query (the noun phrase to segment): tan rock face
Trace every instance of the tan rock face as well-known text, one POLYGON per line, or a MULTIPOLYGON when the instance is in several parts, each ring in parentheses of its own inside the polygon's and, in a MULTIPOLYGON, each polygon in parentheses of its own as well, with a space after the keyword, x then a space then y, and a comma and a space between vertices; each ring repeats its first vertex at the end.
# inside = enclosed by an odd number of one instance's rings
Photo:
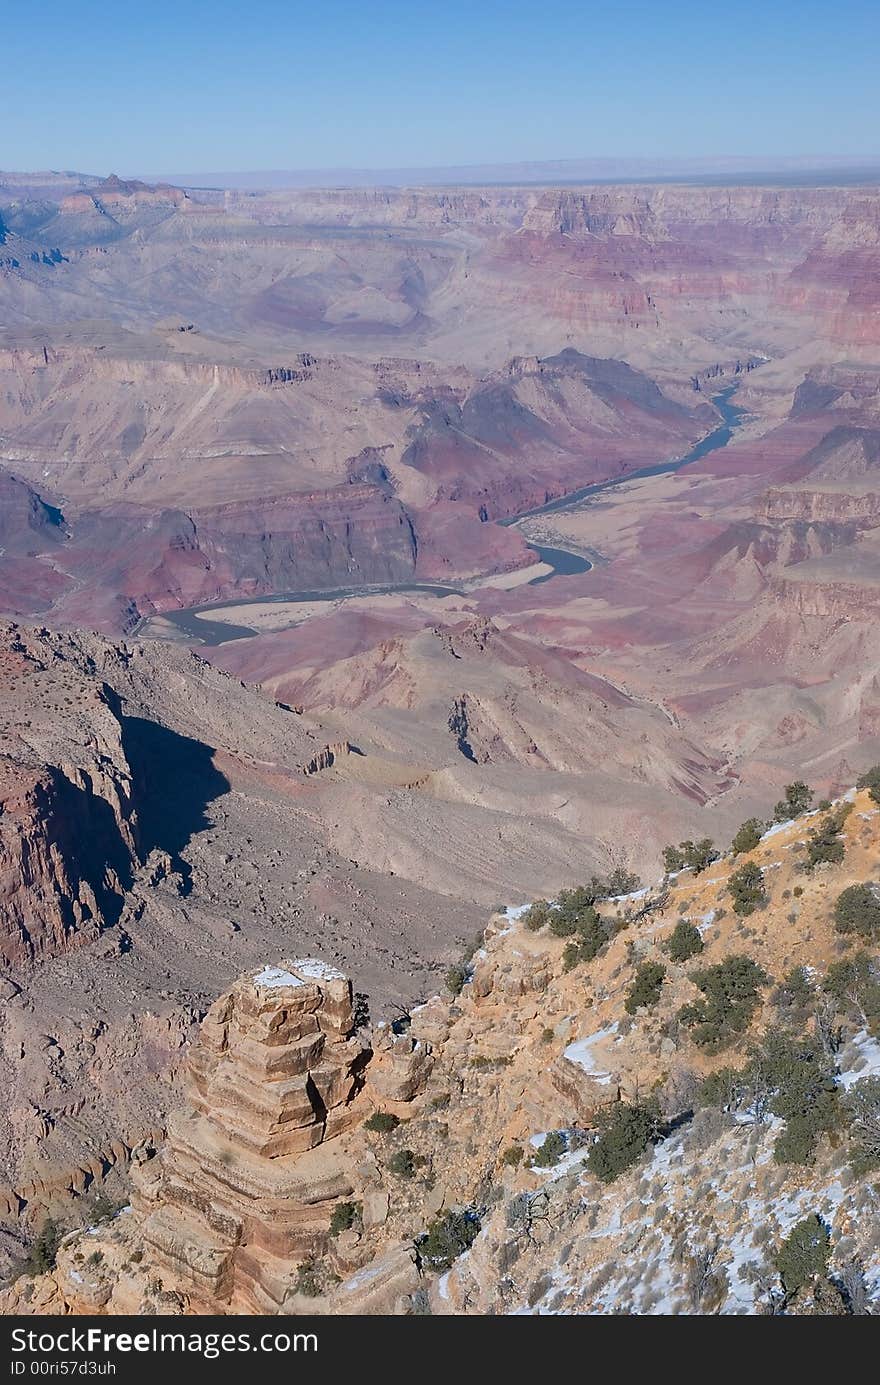
POLYGON ((149 1258, 198 1305, 255 1312, 277 1311, 292 1290, 297 1266, 327 1250, 332 1207, 355 1193, 357 1177, 344 1149, 322 1147, 352 1127, 359 1115, 358 1095, 370 1050, 353 1035, 352 985, 341 973, 323 963, 309 960, 262 967, 243 978, 209 1010, 190 1063, 192 1106, 170 1118, 167 1144, 160 1160, 142 1165, 133 1206, 144 1218, 142 1232, 149 1258))

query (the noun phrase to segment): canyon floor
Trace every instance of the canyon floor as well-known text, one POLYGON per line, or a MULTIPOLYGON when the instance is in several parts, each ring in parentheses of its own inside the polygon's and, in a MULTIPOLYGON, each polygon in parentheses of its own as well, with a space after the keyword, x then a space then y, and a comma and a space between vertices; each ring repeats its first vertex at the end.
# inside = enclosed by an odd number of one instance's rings
POLYGON ((0 1150, 4 1254, 12 1265, 49 1211, 70 1223, 87 1218, 96 1187, 126 1189, 132 1150, 160 1142, 198 1020, 240 974, 275 958, 318 956, 346 972, 384 1020, 429 997, 500 901, 513 908, 619 867, 654 880, 665 844, 708 835, 721 844, 801 777, 831 800, 880 759, 880 195, 874 187, 616 187, 202 192, 109 179, 51 184, 0 174, 0 673, 0 913, 7 1134, 0 1150))

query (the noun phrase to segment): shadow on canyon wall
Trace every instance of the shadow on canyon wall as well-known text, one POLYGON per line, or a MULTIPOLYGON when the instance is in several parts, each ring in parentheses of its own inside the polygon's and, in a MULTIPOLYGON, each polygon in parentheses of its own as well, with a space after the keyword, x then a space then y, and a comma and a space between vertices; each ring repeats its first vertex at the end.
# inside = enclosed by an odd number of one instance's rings
POLYGON ((148 719, 121 714, 123 746, 134 778, 134 793, 139 825, 139 846, 144 859, 154 848, 166 851, 188 883, 190 868, 180 860, 180 853, 197 833, 209 826, 206 807, 230 789, 229 781, 213 764, 213 748, 202 742, 182 735, 148 719))

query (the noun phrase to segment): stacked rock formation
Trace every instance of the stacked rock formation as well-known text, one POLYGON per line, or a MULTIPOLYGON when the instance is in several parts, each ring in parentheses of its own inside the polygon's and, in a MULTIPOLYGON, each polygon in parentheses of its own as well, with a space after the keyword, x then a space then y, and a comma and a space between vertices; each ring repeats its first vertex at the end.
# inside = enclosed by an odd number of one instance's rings
POLYGON ((171 1117, 161 1159, 147 1162, 140 1170, 133 1205, 142 1222, 148 1259, 186 1291, 192 1308, 212 1311, 277 1312, 295 1290, 297 1267, 330 1250, 329 1229, 333 1208, 357 1191, 356 1161, 339 1137, 361 1118, 357 1097, 370 1050, 354 1035, 351 981, 321 961, 307 960, 266 966, 240 979, 209 1011, 190 1062, 191 1106, 171 1117))

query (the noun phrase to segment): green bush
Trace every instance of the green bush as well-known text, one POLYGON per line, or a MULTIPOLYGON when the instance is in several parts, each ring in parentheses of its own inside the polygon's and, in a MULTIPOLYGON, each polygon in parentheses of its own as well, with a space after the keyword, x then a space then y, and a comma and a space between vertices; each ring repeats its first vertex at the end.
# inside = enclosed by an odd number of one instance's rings
POLYGON ((696 842, 689 840, 683 841, 677 846, 668 846, 663 850, 664 868, 668 874, 688 867, 697 876, 720 856, 710 838, 703 838, 696 842))
POLYGON ((465 965, 458 963, 450 967, 445 974, 445 985, 453 997, 457 997, 461 992, 468 979, 469 973, 468 969, 465 965))
POLYGON ((387 1166, 391 1174, 408 1179, 414 1175, 417 1164, 414 1152, 409 1149, 403 1149, 394 1152, 389 1159, 387 1166))
POLYGON ((522 1147, 518 1145, 512 1145, 506 1148, 502 1156, 502 1162, 505 1166, 512 1167, 517 1167, 522 1162, 524 1155, 524 1151, 522 1147))
POLYGON ((681 963, 702 952, 704 947, 703 940, 697 927, 682 918, 678 920, 666 944, 666 950, 672 962, 681 963))
POLYGON ((846 1015, 867 1026, 873 1033, 880 1032, 880 966, 877 959, 862 950, 849 959, 830 965, 823 983, 823 989, 832 997, 840 1014, 846 1015))
POLYGON ((673 845, 668 845, 663 850, 663 856, 664 870, 668 875, 684 869, 685 861, 682 851, 673 845))
POLYGON ((732 840, 731 849, 734 854, 746 853, 752 851, 760 842, 764 829, 764 825, 758 818, 750 818, 743 823, 737 831, 732 840))
POLYGON ((813 1162, 818 1136, 836 1131, 842 1124, 843 1114, 834 1077, 834 1064, 811 1038, 796 1041, 779 1034, 767 1035, 753 1063, 758 1075, 770 1092, 770 1108, 775 1116, 785 1119, 785 1127, 774 1143, 774 1158, 777 1163, 806 1165, 813 1162))
POLYGON ((678 1014, 679 1023, 691 1029, 693 1041, 711 1053, 718 1053, 737 1036, 746 1031, 759 1004, 758 988, 769 984, 770 979, 766 972, 748 956, 734 954, 713 967, 691 973, 690 979, 703 993, 703 999, 683 1007, 678 1014))
POLYGON ((752 861, 743 865, 729 877, 728 887, 733 900, 734 912, 741 916, 748 916, 768 901, 765 892, 763 870, 752 861))
POLYGON ((563 969, 568 971, 581 962, 592 961, 616 930, 613 921, 601 917, 591 905, 581 911, 572 922, 571 939, 563 950, 563 969))
POLYGON ((791 1296, 814 1278, 826 1279, 831 1250, 829 1233, 825 1225, 815 1213, 811 1213, 808 1217, 796 1224, 780 1248, 775 1260, 786 1295, 791 1296))
POLYGON ((880 899, 869 884, 855 884, 843 890, 836 901, 835 910, 835 926, 837 931, 843 934, 856 934, 865 939, 870 939, 880 936, 880 899))
POLYGON ((359 1228, 362 1224, 362 1204, 358 1202, 341 1202, 335 1206, 332 1213, 329 1230, 331 1235, 335 1237, 341 1233, 354 1228, 359 1228))
POLYGON ((563 950, 562 956, 563 968, 563 972, 570 972, 582 959, 580 949, 577 943, 572 942, 568 942, 563 950))
POLYGON ((322 1295, 338 1281, 338 1277, 327 1269, 320 1261, 310 1260, 298 1266, 294 1286, 294 1291, 307 1297, 318 1297, 322 1295))
POLYGON ((852 1085, 843 1099, 847 1116, 849 1120, 852 1143, 853 1167, 856 1173, 860 1175, 880 1167, 880 1077, 870 1076, 861 1079, 852 1085))
POLYGON ((25 1259, 19 1266, 21 1273, 30 1276, 36 1276, 47 1272, 55 1267, 58 1248, 65 1231, 49 1216, 44 1222, 25 1259))
POLYGON ((774 1156, 777 1163, 809 1164, 812 1160, 819 1135, 837 1130, 842 1124, 843 1113, 835 1083, 833 1062, 812 1037, 794 1037, 778 1032, 770 1032, 751 1051, 749 1060, 742 1069, 723 1068, 710 1075, 702 1084, 701 1100, 724 1109, 748 1111, 755 1121, 764 1121, 770 1112, 786 1122, 775 1143, 774 1156))
POLYGON ((801 1011, 810 1004, 814 995, 814 989, 806 969, 801 965, 790 970, 783 979, 773 997, 773 1001, 777 1008, 786 1011, 801 1011))
POLYGON ((602 1181, 609 1184, 639 1160, 648 1146, 662 1135, 664 1128, 656 1102, 641 1104, 620 1101, 602 1109, 599 1115, 599 1134, 588 1155, 587 1163, 590 1171, 602 1181))
POLYGON ((799 816, 808 810, 815 794, 804 781, 797 781, 785 787, 785 798, 776 804, 774 811, 774 818, 777 824, 799 816))
POLYGON ((576 915, 552 909, 548 920, 551 933, 558 937, 570 937, 576 932, 578 919, 576 915))
POLYGON ((661 964, 654 962, 646 962, 639 966, 625 1000, 625 1009, 628 1014, 635 1014, 639 1008, 651 1009, 656 1006, 660 998, 663 982, 666 974, 665 969, 661 964))
POLYGON ((867 788, 873 801, 880 806, 880 766, 874 766, 857 779, 856 786, 859 790, 867 788))
POLYGON ((545 1168, 555 1166, 568 1147, 564 1134, 558 1131, 551 1131, 546 1135, 544 1140, 533 1156, 531 1161, 534 1167, 545 1168))
POLYGON ((364 1123, 364 1128, 370 1132, 386 1134, 396 1129, 400 1123, 400 1118, 391 1112, 375 1111, 364 1123))
POLYGON ((549 903, 544 899, 535 901, 523 915, 523 921, 526 928, 531 931, 538 931, 546 925, 549 919, 550 909, 549 903))
POLYGON ((845 858, 845 847, 840 835, 844 823, 851 809, 851 805, 846 804, 826 815, 820 822, 816 829, 809 834, 807 841, 807 857, 804 864, 806 870, 811 871, 817 866, 823 864, 840 864, 845 858))
POLYGON ((624 867, 620 866, 613 869, 606 882, 606 897, 626 896, 636 891, 641 887, 641 881, 638 875, 627 871, 624 867))
POLYGON ((417 1249, 422 1265, 433 1270, 442 1272, 448 1270, 457 1258, 469 1248, 481 1229, 480 1219, 474 1209, 449 1210, 432 1222, 424 1235, 417 1240, 417 1249))

